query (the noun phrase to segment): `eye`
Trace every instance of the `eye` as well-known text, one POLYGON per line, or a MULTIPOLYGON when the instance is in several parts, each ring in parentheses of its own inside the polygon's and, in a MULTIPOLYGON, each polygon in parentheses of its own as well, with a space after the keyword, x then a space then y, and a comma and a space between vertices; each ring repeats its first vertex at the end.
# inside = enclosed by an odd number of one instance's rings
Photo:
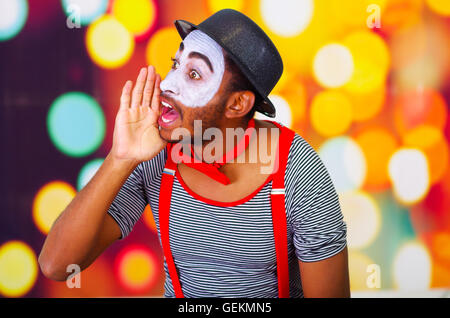
POLYGON ((173 62, 172 65, 172 69, 174 70, 178 68, 179 67, 179 63, 178 62, 175 58, 171 58, 172 62, 173 62))
POLYGON ((193 70, 191 70, 191 72, 189 74, 190 78, 196 80, 202 79, 201 78, 201 77, 197 71, 193 70))

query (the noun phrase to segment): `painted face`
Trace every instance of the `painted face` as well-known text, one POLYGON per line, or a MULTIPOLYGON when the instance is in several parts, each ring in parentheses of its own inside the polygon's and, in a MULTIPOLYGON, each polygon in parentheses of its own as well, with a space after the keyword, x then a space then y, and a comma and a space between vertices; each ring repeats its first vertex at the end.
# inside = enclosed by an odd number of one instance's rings
POLYGON ((225 62, 222 48, 206 34, 198 30, 194 30, 185 38, 178 51, 175 58, 173 67, 165 79, 160 85, 162 92, 168 95, 176 101, 187 107, 195 108, 206 106, 219 90, 225 71, 225 62))

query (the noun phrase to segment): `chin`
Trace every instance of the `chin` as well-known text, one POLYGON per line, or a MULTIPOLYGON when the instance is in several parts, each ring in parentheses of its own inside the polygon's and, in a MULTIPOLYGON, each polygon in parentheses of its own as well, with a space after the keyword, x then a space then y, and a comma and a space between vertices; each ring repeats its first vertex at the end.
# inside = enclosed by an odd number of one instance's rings
POLYGON ((180 138, 177 139, 174 139, 173 137, 173 133, 176 128, 169 129, 167 128, 162 128, 161 126, 160 131, 160 136, 165 142, 170 143, 176 143, 180 142, 183 138, 182 136, 176 136, 180 138))

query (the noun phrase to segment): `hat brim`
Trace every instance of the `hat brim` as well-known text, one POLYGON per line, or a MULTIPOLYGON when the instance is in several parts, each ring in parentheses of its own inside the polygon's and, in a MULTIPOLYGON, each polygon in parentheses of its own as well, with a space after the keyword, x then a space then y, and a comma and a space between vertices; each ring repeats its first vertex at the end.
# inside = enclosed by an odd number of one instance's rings
POLYGON ((220 45, 227 53, 237 65, 256 90, 256 91, 262 99, 262 102, 256 106, 256 111, 257 111, 271 118, 276 118, 276 110, 273 104, 267 96, 259 89, 257 85, 252 78, 251 73, 245 65, 241 62, 239 60, 220 40, 216 38, 206 30, 203 29, 199 26, 184 20, 176 20, 175 23, 176 28, 183 40, 188 34, 194 30, 199 30, 205 33, 220 45))

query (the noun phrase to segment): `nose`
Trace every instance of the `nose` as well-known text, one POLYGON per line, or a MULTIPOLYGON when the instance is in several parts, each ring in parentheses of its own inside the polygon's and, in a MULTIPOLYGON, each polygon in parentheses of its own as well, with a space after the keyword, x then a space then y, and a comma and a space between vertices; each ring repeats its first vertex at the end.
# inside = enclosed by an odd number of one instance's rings
POLYGON ((168 95, 175 95, 179 94, 179 87, 177 79, 175 72, 169 72, 169 73, 164 80, 160 83, 160 87, 162 92, 168 95))

